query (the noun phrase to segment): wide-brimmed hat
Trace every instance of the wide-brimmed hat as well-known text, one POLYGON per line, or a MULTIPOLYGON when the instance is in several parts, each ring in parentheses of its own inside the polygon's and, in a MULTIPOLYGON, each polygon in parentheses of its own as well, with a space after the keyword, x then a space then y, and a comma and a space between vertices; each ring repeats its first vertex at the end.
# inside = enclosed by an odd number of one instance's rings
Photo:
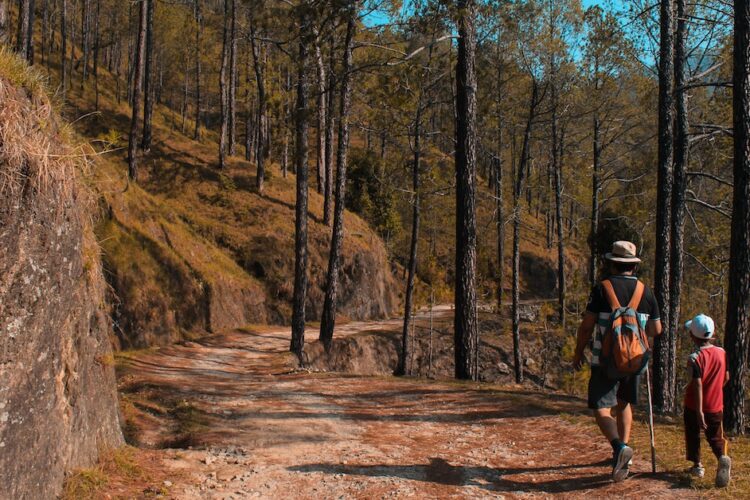
POLYGON ((641 259, 637 257, 637 248, 634 243, 627 241, 617 241, 613 243, 611 252, 605 254, 605 259, 611 261, 625 263, 640 263, 641 259))
POLYGON ((711 317, 703 314, 700 314, 685 323, 685 328, 695 337, 701 339, 707 339, 712 338, 715 328, 714 322, 711 317))

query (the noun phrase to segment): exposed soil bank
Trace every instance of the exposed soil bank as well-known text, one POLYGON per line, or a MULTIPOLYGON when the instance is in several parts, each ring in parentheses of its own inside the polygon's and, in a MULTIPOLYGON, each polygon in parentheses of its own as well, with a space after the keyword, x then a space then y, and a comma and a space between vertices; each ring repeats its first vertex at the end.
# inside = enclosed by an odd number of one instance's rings
POLYGON ((29 73, 24 64, 0 48, 4 68, 18 71, 12 75, 0 75, 0 288, 0 499, 53 498, 60 493, 65 473, 72 468, 90 465, 96 461, 101 449, 122 445, 110 341, 109 319, 104 298, 104 284, 98 250, 88 217, 87 194, 80 186, 77 159, 81 155, 66 144, 64 130, 34 75, 29 73))

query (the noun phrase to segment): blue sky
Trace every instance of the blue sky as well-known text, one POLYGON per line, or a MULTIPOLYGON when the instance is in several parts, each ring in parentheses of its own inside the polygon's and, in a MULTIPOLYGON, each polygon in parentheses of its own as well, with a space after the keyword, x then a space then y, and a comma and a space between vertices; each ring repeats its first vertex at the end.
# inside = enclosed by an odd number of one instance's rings
MULTIPOLYGON (((368 15, 364 20, 365 24, 372 26, 376 26, 390 23, 390 17, 383 12, 375 11, 368 15)), ((604 6, 608 3, 600 0, 582 0, 582 3, 585 8, 596 5, 600 5, 604 6)), ((623 5, 625 0, 611 0, 615 8, 621 8, 623 5)), ((404 0, 404 8, 408 9, 408 0, 404 0)))

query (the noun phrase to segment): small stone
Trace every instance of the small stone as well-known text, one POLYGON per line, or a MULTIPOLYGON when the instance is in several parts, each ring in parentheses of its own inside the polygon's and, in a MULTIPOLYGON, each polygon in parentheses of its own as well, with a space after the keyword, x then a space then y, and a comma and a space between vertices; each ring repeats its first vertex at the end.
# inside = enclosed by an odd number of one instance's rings
POLYGON ((171 481, 167 480, 166 479, 163 483, 165 487, 169 488, 173 486, 173 483, 171 481))

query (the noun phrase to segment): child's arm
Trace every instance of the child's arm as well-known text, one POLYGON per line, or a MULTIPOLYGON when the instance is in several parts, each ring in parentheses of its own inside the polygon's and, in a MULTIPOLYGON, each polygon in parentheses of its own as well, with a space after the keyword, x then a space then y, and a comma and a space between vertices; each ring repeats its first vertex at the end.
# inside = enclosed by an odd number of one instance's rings
POLYGON ((697 408, 697 412, 701 429, 706 429, 707 427, 704 416, 703 409, 702 378, 694 378, 693 380, 692 389, 694 392, 695 399, 697 408))
POLYGON ((729 371, 726 371, 723 385, 726 386, 730 379, 730 375, 729 371))

